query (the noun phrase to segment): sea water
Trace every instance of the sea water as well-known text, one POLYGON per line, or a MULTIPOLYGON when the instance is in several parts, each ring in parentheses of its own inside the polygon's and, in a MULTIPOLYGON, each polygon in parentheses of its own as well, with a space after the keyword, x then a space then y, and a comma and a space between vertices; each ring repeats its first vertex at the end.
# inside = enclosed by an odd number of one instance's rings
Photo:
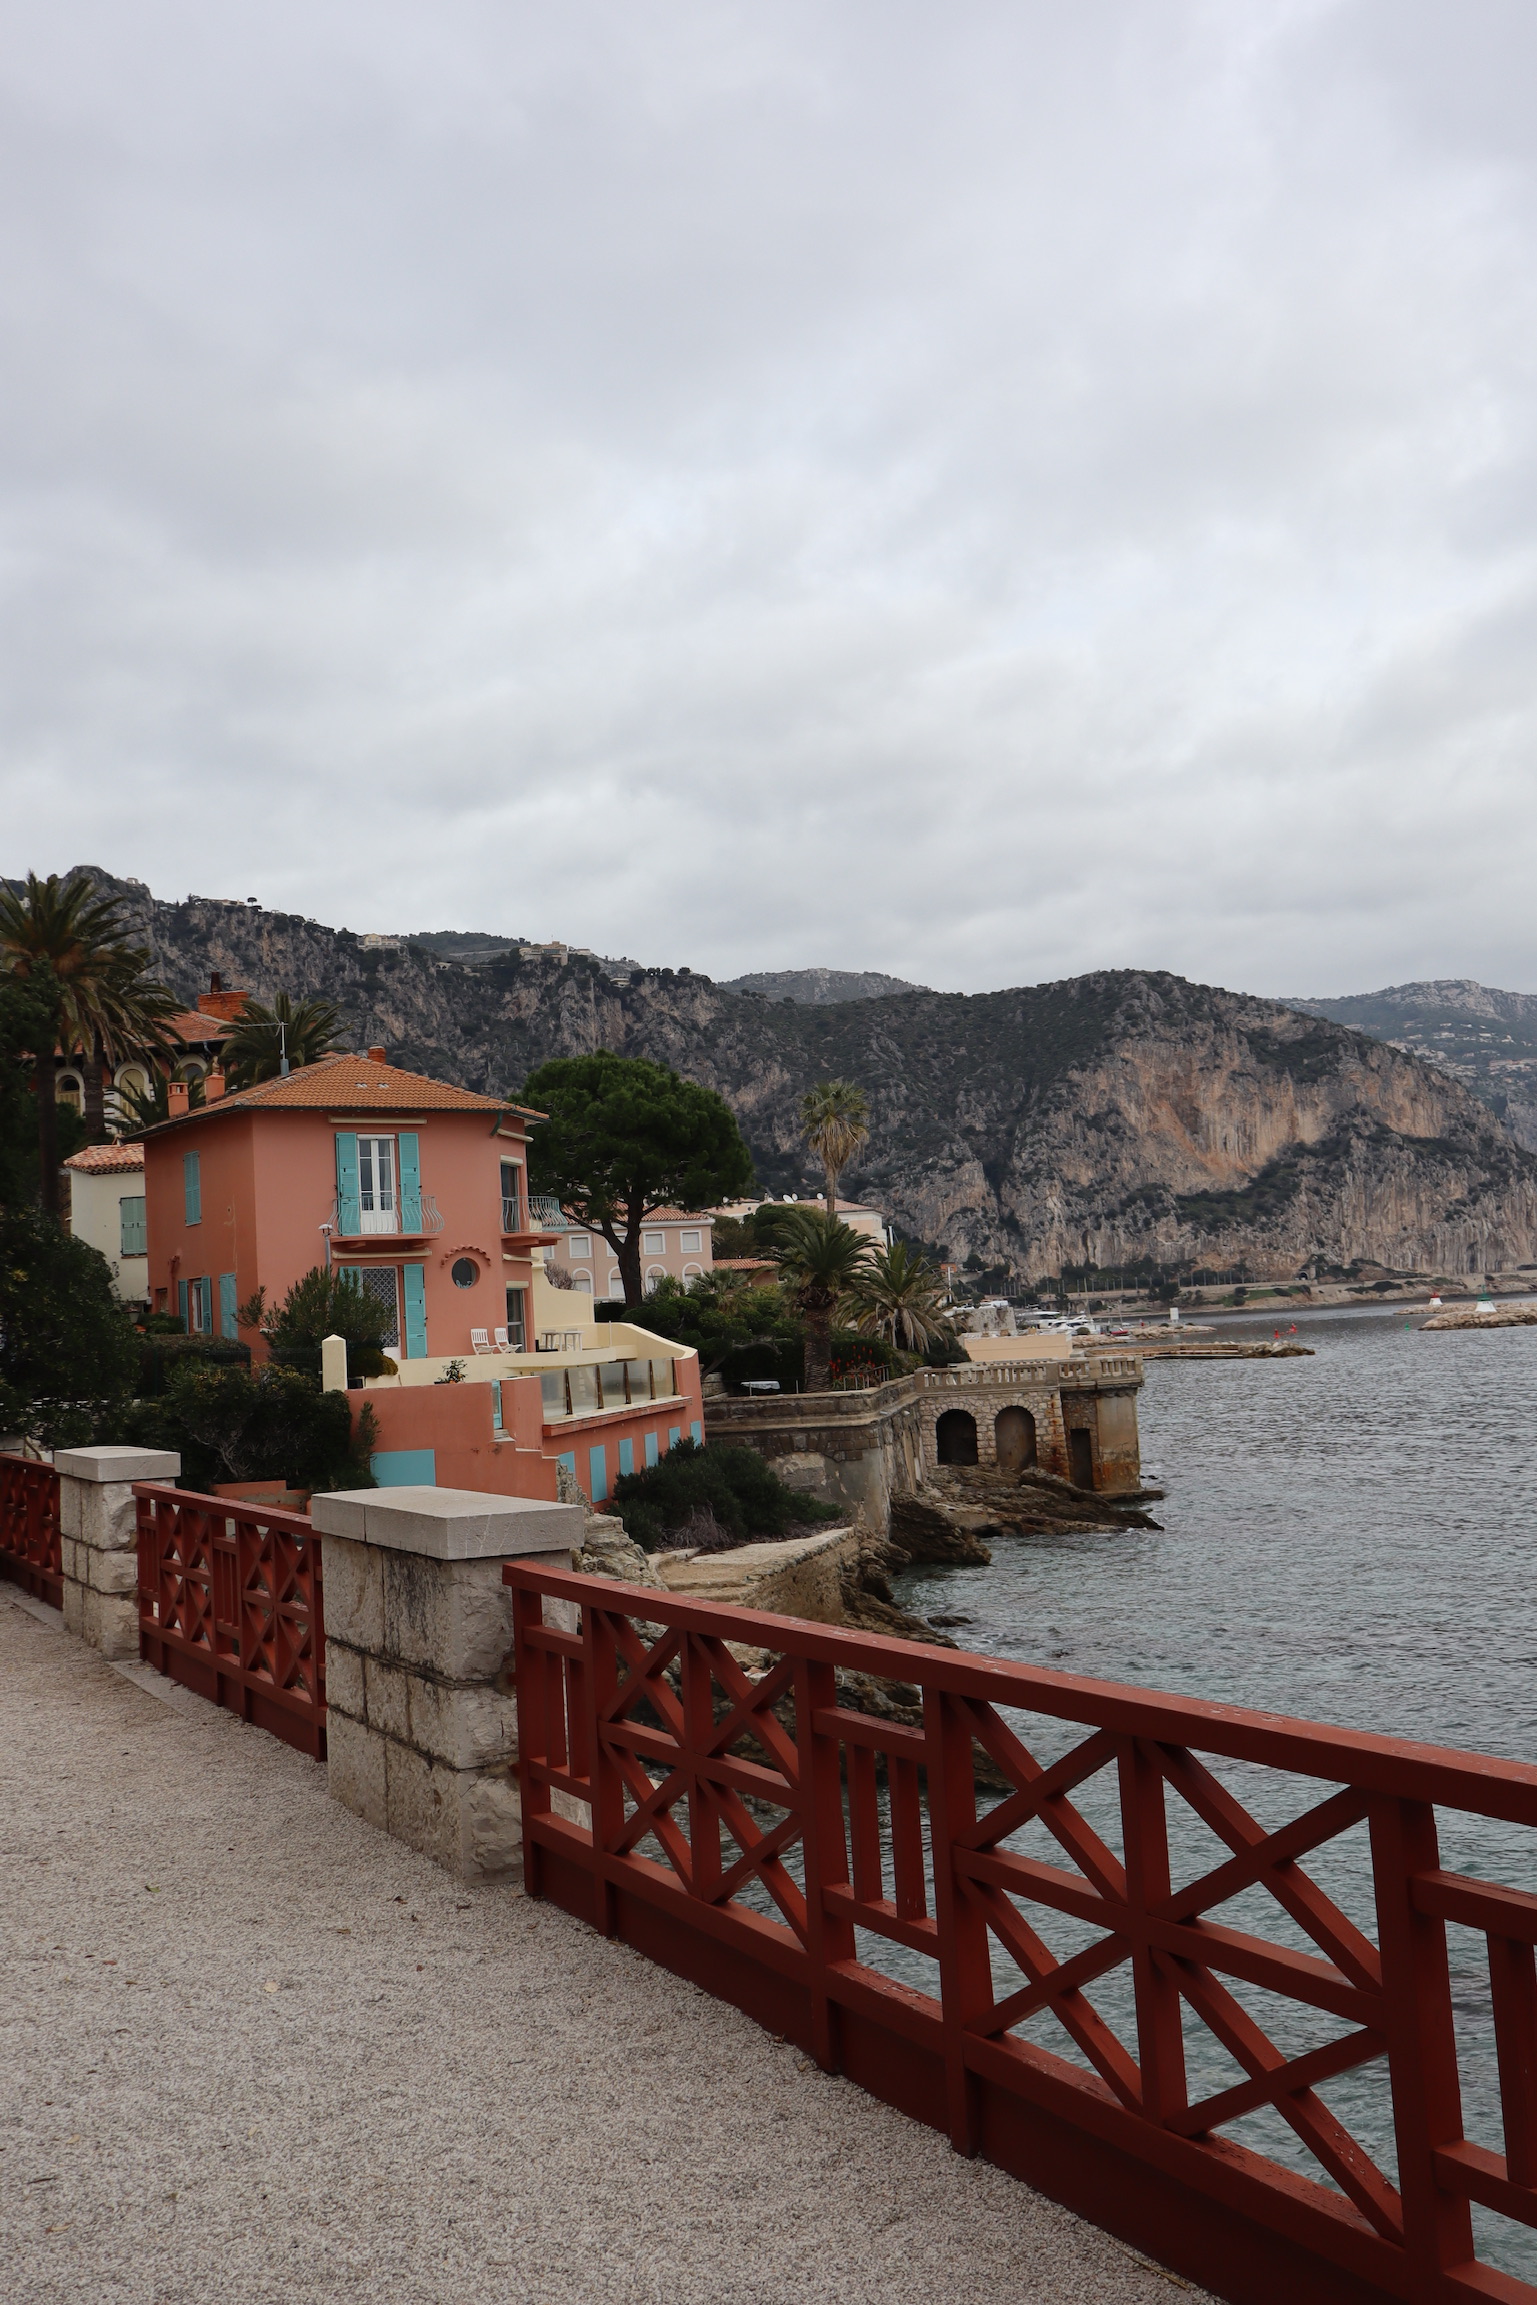
MULTIPOLYGON (((1298 1316, 1298 1337, 1313 1357, 1223 1362, 1149 1361, 1139 1405, 1145 1477, 1166 1490, 1157 1530, 993 1538, 990 1568, 912 1570, 896 1592, 904 1607, 954 1620, 951 1635, 968 1649, 1064 1671, 1525 1761, 1537 1761, 1537 1638, 1531 1589, 1537 1554, 1537 1329, 1424 1331, 1399 1308, 1298 1316)), ((1502 2145, 1484 1940, 1449 1930, 1467 2133, 1497 2150, 1502 2145)), ((1537 1834, 1441 1813, 1442 1864, 1537 1891, 1537 1834)), ((1396 2179, 1384 2066, 1380 2062, 1326 2085, 1319 2093, 1396 2179)), ((1373 1933, 1364 1826, 1307 1860, 1308 1871, 1373 1933)), ((1222 1763, 1219 1773, 1268 1828, 1311 1805, 1329 1790, 1222 1763)), ((1289 2054, 1336 2035, 1344 2025, 1243 1986, 1233 1991, 1289 2054)), ((1186 2015, 1192 2102, 1244 2077, 1202 2024, 1186 2015)), ((1317 2178, 1321 2171, 1276 2113, 1260 2112, 1224 2132, 1317 2178)), ((1171 1794, 1170 1827, 1177 1879, 1196 1877, 1227 1854, 1171 1794)), ((1222 1908, 1223 1921, 1316 1952, 1262 1890, 1222 1908)), ((1475 2211, 1481 2253, 1511 2270, 1537 2277, 1532 2237, 1475 2211)), ((1125 1970, 1091 1987, 1090 1998, 1131 2047, 1136 2040, 1125 1970)), ((1120 1848, 1113 1770, 1074 1797, 1108 1842, 1120 1848)), ((929 1965, 861 1933, 860 1955, 933 1991, 929 1965)), ((1082 1736, 1042 1717, 1013 1716, 1037 1757, 1047 1761, 1082 1736)), ((1097 1933, 1034 1907, 1029 1918, 1060 1958, 1097 1933)), ((1053 2017, 1025 2027, 1026 2037, 1084 2064, 1053 2017)), ((1009 1845, 1063 1864, 1062 1852, 1037 1826, 1009 1845)), ((1271 1335, 1273 1319, 1224 1323, 1221 1335, 1271 1335)), ((1000 1993, 1022 1981, 1000 1962, 1000 1993)))

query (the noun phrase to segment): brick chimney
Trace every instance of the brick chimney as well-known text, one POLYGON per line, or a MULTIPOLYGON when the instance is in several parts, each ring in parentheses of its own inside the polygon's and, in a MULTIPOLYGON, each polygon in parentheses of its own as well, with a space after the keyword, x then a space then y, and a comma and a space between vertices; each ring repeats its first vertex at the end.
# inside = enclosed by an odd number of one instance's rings
POLYGON ((232 1022, 238 1018, 245 1005, 248 996, 245 991, 224 988, 221 972, 211 972, 209 991, 197 998, 197 1011, 224 1022, 232 1022))
POLYGON ((204 1082, 204 1092, 205 1102, 210 1103, 224 1097, 226 1086, 225 1076, 222 1069, 215 1067, 206 1076, 204 1082))
POLYGON ((387 1052, 383 1046, 373 1046, 368 1049, 367 1053, 369 1060, 381 1064, 387 1063, 387 1052))
POLYGON ((189 1088, 186 1081, 170 1080, 167 1085, 168 1114, 170 1118, 182 1117, 188 1112, 189 1088))

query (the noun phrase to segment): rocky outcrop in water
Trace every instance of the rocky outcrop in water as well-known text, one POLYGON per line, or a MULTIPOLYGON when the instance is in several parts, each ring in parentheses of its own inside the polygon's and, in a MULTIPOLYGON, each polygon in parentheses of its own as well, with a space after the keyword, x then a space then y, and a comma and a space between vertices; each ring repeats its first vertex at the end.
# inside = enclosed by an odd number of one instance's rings
POLYGON ((721 1091, 734 1106, 768 1190, 817 1191, 821 1182, 798 1140, 797 1105, 807 1086, 835 1074, 863 1083, 875 1114, 868 1150, 845 1184, 879 1201, 905 1233, 954 1258, 1036 1279, 1072 1264, 1245 1267, 1255 1279, 1284 1279, 1322 1261, 1456 1276, 1537 1263, 1537 1161, 1463 1085, 1419 1058, 1339 1025, 1267 1002, 1155 972, 1115 971, 975 997, 918 991, 835 1003, 796 1004, 727 991, 686 970, 633 970, 623 982, 587 957, 505 954, 471 967, 410 944, 382 947, 307 919, 206 899, 160 904, 142 886, 93 875, 117 892, 162 975, 189 999, 206 986, 210 969, 266 998, 279 987, 338 1000, 360 1045, 385 1043, 396 1060, 488 1092, 511 1092, 540 1060, 602 1047, 661 1060, 721 1091))

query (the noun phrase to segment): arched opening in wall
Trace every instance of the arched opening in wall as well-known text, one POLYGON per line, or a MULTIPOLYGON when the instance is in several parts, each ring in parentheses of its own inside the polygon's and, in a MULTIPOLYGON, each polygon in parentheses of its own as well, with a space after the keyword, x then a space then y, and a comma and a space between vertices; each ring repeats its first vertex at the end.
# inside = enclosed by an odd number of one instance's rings
POLYGON ((995 1444, 997 1463, 1003 1473, 1014 1474, 1037 1462, 1037 1430, 1034 1414, 1021 1406, 1011 1405, 998 1412, 995 1425, 995 1444))
POLYGON ((571 1285, 574 1292, 592 1294, 593 1284, 590 1273, 583 1271, 577 1271, 572 1276, 571 1285))
POLYGON ((68 1106, 79 1114, 83 1108, 83 1083, 79 1075, 72 1072, 62 1072, 56 1075, 55 1090, 56 1103, 68 1106))
POLYGON ((1088 1491, 1094 1488, 1094 1465, 1092 1437, 1087 1428, 1073 1427, 1068 1433, 1070 1476, 1075 1486, 1088 1491))
POLYGON ((976 1419, 965 1410, 953 1409, 941 1413, 936 1426, 936 1448, 938 1462, 942 1464, 975 1465, 979 1462, 976 1419))

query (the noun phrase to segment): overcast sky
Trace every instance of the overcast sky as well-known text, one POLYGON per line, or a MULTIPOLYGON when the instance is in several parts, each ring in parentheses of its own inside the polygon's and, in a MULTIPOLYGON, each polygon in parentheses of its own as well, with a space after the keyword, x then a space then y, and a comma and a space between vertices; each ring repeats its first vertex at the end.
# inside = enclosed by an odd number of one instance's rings
POLYGON ((1448 974, 1537 990, 1536 307, 1532 0, 736 0, 135 0, 0 0, 0 871, 100 861, 165 894, 245 895, 359 930, 496 928, 713 972, 830 963, 970 990, 1137 963, 1268 993, 1331 993, 1448 974))

